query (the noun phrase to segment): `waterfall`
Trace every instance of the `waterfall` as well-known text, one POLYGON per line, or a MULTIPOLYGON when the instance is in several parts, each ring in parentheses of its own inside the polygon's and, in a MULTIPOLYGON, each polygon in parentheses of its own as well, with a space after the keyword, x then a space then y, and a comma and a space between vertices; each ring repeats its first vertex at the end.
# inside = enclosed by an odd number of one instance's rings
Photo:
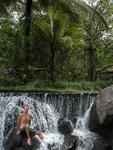
POLYGON ((79 115, 77 119, 76 127, 74 131, 74 134, 78 136, 79 138, 79 143, 77 149, 78 150, 91 150, 93 147, 92 141, 96 139, 97 137, 97 135, 96 134, 89 131, 88 127, 88 123, 90 115, 90 113, 92 106, 94 103, 95 98, 93 97, 91 100, 90 98, 89 105, 87 105, 88 103, 85 105, 85 112, 83 116, 82 112, 81 114, 82 110, 81 108, 82 104, 81 102, 80 108, 79 115))
MULTIPOLYGON (((91 150, 87 148, 90 144, 90 148, 92 146, 91 143, 87 142, 87 139, 90 138, 90 139, 96 135, 91 134, 88 129, 87 124, 88 119, 93 102, 95 98, 95 94, 63 94, 33 93, 0 93, 0 125, 1 123, 0 130, 0 134, 1 132, 0 139, 0 146, 1 150, 4 150, 3 146, 9 135, 13 127, 15 127, 18 114, 22 111, 23 104, 26 103, 29 105, 31 113, 32 113, 33 117, 32 123, 32 127, 38 130, 40 130, 44 132, 45 137, 49 139, 50 141, 54 141, 55 143, 62 144, 63 140, 63 136, 58 132, 57 127, 57 123, 59 118, 61 117, 65 117, 71 120, 75 126, 74 135, 75 133, 78 137, 79 135, 80 142, 78 147, 77 150, 91 150)), ((41 143, 40 150, 48 150, 47 146, 42 141, 41 143)), ((57 150, 59 149, 60 150, 60 145, 58 149, 57 147, 57 150)))

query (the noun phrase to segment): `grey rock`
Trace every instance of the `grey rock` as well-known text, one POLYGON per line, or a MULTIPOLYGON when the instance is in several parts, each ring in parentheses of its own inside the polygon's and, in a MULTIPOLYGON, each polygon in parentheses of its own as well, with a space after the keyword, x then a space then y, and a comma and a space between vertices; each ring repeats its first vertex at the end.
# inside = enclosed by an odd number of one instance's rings
POLYGON ((113 85, 110 86, 104 89, 98 94, 96 103, 97 109, 97 113, 99 118, 99 122, 102 124, 103 124, 107 117, 113 115, 113 85))
POLYGON ((111 138, 113 135, 113 85, 110 86, 102 90, 98 95, 96 101, 93 106, 90 114, 89 125, 90 130, 94 132, 96 132, 105 137, 106 138, 111 138))
POLYGON ((112 146, 110 144, 106 143, 106 141, 105 140, 101 138, 98 138, 94 140, 93 143, 93 149, 91 150, 112 150, 112 146))
POLYGON ((64 118, 60 118, 58 121, 58 129, 60 133, 64 135, 71 134, 73 131, 73 126, 71 122, 71 121, 64 118))
POLYGON ((62 146, 61 145, 61 150, 75 150, 78 144, 78 140, 79 140, 77 136, 73 135, 72 136, 73 129, 73 125, 70 120, 68 120, 64 118, 60 118, 58 121, 58 128, 59 132, 63 134, 64 136, 64 142, 62 146))
POLYGON ((8 139, 4 144, 4 149, 7 150, 35 150, 40 147, 40 144, 38 140, 33 137, 31 137, 32 141, 32 145, 30 147, 27 143, 26 140, 26 136, 27 135, 23 134, 16 135, 16 131, 17 130, 13 129, 8 138, 8 139))

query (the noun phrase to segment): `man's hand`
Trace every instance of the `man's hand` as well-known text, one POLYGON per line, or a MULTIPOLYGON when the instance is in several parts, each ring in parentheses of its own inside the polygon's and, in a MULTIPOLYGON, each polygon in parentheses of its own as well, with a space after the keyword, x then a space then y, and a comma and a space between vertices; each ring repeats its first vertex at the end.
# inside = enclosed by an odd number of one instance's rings
POLYGON ((16 134, 18 134, 16 135, 20 134, 20 130, 17 130, 16 134))

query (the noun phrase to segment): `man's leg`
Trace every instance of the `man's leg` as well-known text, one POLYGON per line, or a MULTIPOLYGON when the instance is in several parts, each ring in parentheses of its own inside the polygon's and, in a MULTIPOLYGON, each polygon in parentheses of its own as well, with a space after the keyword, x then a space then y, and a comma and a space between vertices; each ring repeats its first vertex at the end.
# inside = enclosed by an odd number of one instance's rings
POLYGON ((37 134, 40 138, 42 141, 44 138, 44 137, 41 131, 37 131, 37 134))
POLYGON ((47 144, 51 143, 46 139, 44 137, 43 133, 41 131, 37 131, 35 137, 39 140, 40 139, 42 140, 47 144))
POLYGON ((26 126, 26 129, 25 129, 27 137, 27 144, 30 145, 31 145, 31 141, 30 132, 30 127, 28 126, 26 126))

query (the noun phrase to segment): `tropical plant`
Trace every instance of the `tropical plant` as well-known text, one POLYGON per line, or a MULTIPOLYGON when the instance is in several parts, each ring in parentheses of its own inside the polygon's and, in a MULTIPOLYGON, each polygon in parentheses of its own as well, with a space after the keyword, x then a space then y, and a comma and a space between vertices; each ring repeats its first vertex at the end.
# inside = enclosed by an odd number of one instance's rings
POLYGON ((55 61, 56 52, 62 49, 63 48, 67 49, 72 48, 76 45, 77 47, 77 43, 79 45, 83 44, 81 40, 77 40, 77 37, 83 35, 83 30, 80 28, 75 28, 75 27, 70 25, 69 21, 69 16, 63 13, 64 12, 60 10, 56 10, 52 7, 49 7, 47 12, 45 16, 38 19, 37 23, 38 27, 39 28, 43 31, 45 35, 48 40, 48 42, 51 54, 50 63, 51 80, 54 80, 55 61))
MULTIPOLYGON (((37 33, 41 31, 45 36, 47 48, 48 53, 50 53, 49 57, 50 59, 49 65, 51 77, 51 80, 54 80, 56 67, 55 63, 59 60, 58 58, 60 54, 64 53, 71 55, 67 58, 69 58, 68 63, 70 63, 69 67, 70 66, 76 63, 76 59, 72 58, 72 54, 77 55, 80 51, 80 50, 79 46, 84 45, 85 45, 85 49, 87 49, 88 58, 89 62, 88 73, 89 79, 91 80, 95 78, 96 66, 95 62, 97 61, 96 54, 97 50, 99 49, 97 44, 95 43, 99 43, 99 39, 102 35, 101 31, 105 31, 106 27, 107 29, 107 24, 101 12, 98 8, 100 8, 100 6, 89 5, 82 1, 78 0, 50 0, 52 1, 46 0, 48 1, 42 0, 38 1, 27 0, 21 4, 26 6, 25 12, 25 16, 23 16, 25 26, 24 27, 24 65, 26 76, 27 74, 26 78, 29 78, 29 66, 31 66, 31 62, 34 66, 34 59, 32 62, 31 55, 32 51, 33 51, 31 43, 32 39, 33 41, 34 36, 32 31, 35 29, 33 25, 31 28, 31 23, 36 24, 38 28, 36 28, 37 32, 37 33), (87 29, 86 24, 84 24, 82 28, 80 24, 80 22, 85 19, 85 23, 87 23, 88 27, 87 29), (86 47, 86 43, 84 43, 83 36, 86 37, 87 46, 86 47), (84 35, 84 30, 86 31, 84 35)), ((1 2, 4 10, 12 3, 10 2, 16 2, 16 0, 5 0, 1 2)), ((1 8, 0 12, 5 12, 1 8)), ((82 56, 85 57, 85 56, 82 51, 82 56)), ((82 46, 81 51, 84 50, 82 46)), ((43 51, 39 53, 40 54, 44 53, 43 52, 43 51)), ((76 68, 72 66, 73 70, 76 68)), ((38 41, 38 37, 37 39, 34 41, 38 41)), ((80 67, 83 68, 82 64, 80 67)), ((67 69, 65 66, 64 70, 67 69)), ((78 56, 75 57, 78 58, 78 56)))

